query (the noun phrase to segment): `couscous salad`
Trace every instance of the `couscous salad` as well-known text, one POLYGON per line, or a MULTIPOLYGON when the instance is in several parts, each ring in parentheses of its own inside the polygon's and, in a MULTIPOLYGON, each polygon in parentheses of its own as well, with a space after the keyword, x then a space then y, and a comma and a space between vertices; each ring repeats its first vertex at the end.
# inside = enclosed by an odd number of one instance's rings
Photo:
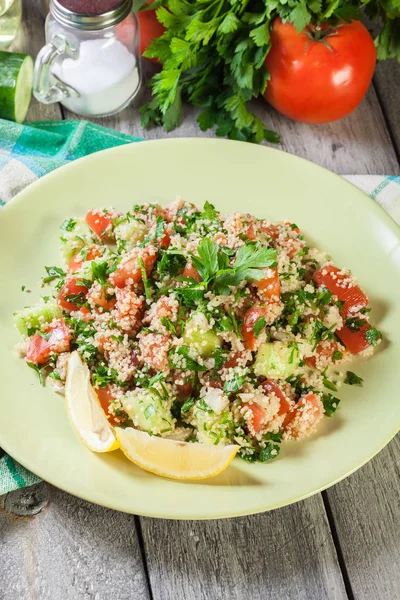
POLYGON ((136 205, 124 214, 112 208, 95 208, 83 218, 70 218, 61 225, 61 251, 64 266, 47 266, 43 284, 47 287, 40 303, 14 314, 15 323, 24 338, 17 349, 43 381, 51 381, 57 391, 78 394, 83 384, 68 383, 68 372, 86 368, 89 385, 99 406, 112 440, 105 449, 117 447, 126 434, 137 435, 158 441, 159 453, 164 453, 167 440, 179 447, 206 445, 222 449, 227 446, 243 460, 265 462, 278 456, 282 441, 301 439, 313 433, 324 416, 331 417, 340 402, 338 388, 342 383, 361 384, 361 378, 341 366, 355 355, 370 356, 383 337, 370 321, 368 299, 349 270, 334 265, 320 249, 310 247, 297 224, 287 221, 275 223, 243 213, 222 214, 206 201, 202 210, 180 198, 165 208, 159 205, 136 205))

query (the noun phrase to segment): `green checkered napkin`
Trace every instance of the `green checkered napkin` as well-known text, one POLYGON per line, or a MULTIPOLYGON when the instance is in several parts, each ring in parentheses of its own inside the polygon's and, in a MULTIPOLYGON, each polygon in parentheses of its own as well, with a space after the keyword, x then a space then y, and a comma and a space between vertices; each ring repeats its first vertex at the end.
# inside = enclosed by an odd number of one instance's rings
MULTIPOLYGON (((29 123, 23 126, 0 119, 0 205, 4 205, 29 184, 58 167, 83 156, 103 149, 142 140, 83 121, 60 121, 29 123)), ((396 221, 400 224, 400 177, 368 176, 346 176, 347 179, 367 193, 383 207, 396 221)), ((40 479, 26 470, 6 454, 0 460, 0 494, 38 482, 40 479)))
MULTIPOLYGON (((30 123, 26 125, 20 125, 0 119, 0 207, 11 200, 14 196, 28 185, 49 172, 72 161, 97 151, 124 144, 141 141, 141 138, 136 138, 83 121, 59 121, 30 123)), ((4 455, 0 460, 0 495, 16 489, 25 487, 37 483, 40 479, 13 460, 10 456, 4 455)))

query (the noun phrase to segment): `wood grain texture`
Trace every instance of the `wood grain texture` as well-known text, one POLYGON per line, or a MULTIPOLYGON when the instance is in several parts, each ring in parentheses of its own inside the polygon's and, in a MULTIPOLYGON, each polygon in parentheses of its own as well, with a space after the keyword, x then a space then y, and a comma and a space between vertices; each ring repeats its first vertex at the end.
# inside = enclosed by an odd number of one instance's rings
POLYGON ((141 523, 152 591, 154 600, 245 600, 304 600, 319 599, 340 600, 347 597, 320 495, 297 504, 265 514, 242 518, 203 522, 168 521, 142 518, 141 523))
POLYGON ((327 491, 328 496, 348 574, 355 600, 379 599, 386 600, 400 598, 400 572, 399 567, 400 541, 400 433, 395 439, 370 462, 350 477, 327 491))
POLYGON ((135 526, 134 517, 90 504, 49 486, 51 491, 49 506, 34 519, 17 519, 5 513, 0 513, 0 600, 148 600, 149 596, 135 526))
MULTIPOLYGON (((282 144, 272 146, 303 157, 340 174, 400 174, 400 167, 388 133, 375 91, 372 86, 366 97, 353 113, 339 122, 321 125, 311 125, 293 122, 280 115, 262 99, 253 102, 252 106, 255 112, 265 123, 268 127, 279 133, 282 144)), ((160 127, 143 130, 140 124, 139 106, 149 97, 148 91, 143 89, 140 97, 136 99, 134 104, 118 114, 95 120, 99 124, 119 130, 125 133, 150 139, 169 137, 213 137, 213 130, 201 132, 196 122, 196 118, 200 111, 188 106, 184 106, 182 120, 180 126, 168 134, 160 127)), ((142 60, 144 76, 147 81, 157 67, 142 60)), ((66 118, 80 118, 67 111, 64 111, 66 118)))
POLYGON ((375 85, 379 99, 381 104, 390 130, 392 135, 392 140, 395 146, 397 152, 397 156, 400 157, 400 64, 393 60, 384 62, 378 64, 376 70, 374 78, 375 85))
MULTIPOLYGON (((154 600, 326 600, 343 600, 347 596, 321 495, 317 495, 298 504, 261 515, 225 521, 183 522, 147 519, 140 520, 154 600)), ((17 520, 0 512, 0 600, 102 600, 149 599, 149 594, 133 517, 88 504, 51 487, 51 498, 48 507, 33 520, 17 520)), ((360 471, 327 492, 338 539, 354 595, 357 600, 391 600, 400 597, 400 584, 398 572, 399 536, 399 438, 360 471)), ((262 101, 255 103, 255 109, 270 127, 281 134, 282 149, 307 158, 340 173, 400 173, 399 166, 375 91, 372 87, 365 100, 354 113, 342 121, 329 125, 311 126, 294 123, 282 118, 262 101)), ((14 48, 35 55, 44 42, 43 19, 38 7, 41 0, 25 1, 25 22, 14 48)), ((378 67, 375 83, 395 140, 399 138, 398 96, 400 81, 386 81, 394 72, 390 66, 378 67)), ((97 120, 102 124, 129 134, 153 138, 166 137, 161 127, 144 132, 139 124, 138 102, 118 115, 97 120)), ((195 121, 196 111, 185 106, 183 123, 169 136, 211 136, 213 132, 201 133, 195 121)), ((62 114, 58 105, 45 106, 33 101, 28 117, 31 120, 60 119, 62 114)), ((79 118, 65 110, 65 118, 79 118)), ((146 64, 146 73, 151 73, 153 66, 146 64)))

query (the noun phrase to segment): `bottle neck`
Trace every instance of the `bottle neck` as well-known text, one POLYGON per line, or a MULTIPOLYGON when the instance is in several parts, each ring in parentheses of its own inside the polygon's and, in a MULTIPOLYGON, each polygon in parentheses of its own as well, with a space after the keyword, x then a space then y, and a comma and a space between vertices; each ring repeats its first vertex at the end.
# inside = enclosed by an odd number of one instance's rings
POLYGON ((86 15, 76 13, 66 8, 56 0, 50 0, 50 13, 60 24, 69 26, 88 31, 99 30, 114 26, 124 20, 129 14, 132 8, 132 0, 126 0, 119 6, 113 10, 99 15, 86 15))

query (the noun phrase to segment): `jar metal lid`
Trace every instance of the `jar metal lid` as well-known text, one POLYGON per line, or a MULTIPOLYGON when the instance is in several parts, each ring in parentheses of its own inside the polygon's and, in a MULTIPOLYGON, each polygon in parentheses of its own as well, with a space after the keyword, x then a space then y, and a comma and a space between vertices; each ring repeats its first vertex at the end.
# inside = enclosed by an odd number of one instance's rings
POLYGON ((126 18, 130 12, 132 7, 132 0, 125 0, 118 6, 114 9, 101 14, 83 14, 76 12, 64 7, 61 3, 56 0, 51 0, 50 5, 50 12, 56 20, 62 24, 78 28, 84 30, 101 30, 116 25, 126 18))

